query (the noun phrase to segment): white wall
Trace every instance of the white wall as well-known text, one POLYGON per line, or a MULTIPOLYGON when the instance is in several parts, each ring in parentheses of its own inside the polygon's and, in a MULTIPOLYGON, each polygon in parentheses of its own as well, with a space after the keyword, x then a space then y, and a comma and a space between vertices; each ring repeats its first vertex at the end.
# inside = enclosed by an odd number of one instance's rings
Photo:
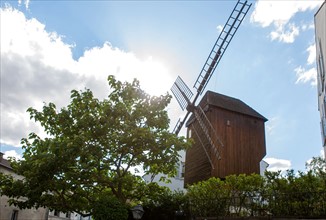
MULTIPOLYGON (((9 201, 8 203, 9 198, 6 196, 1 196, 0 199, 0 220, 11 220, 12 218, 13 212, 17 212, 17 220, 35 219, 40 220, 47 220, 47 209, 43 208, 35 209, 19 209, 19 208, 12 205, 9 205, 9 201)), ((3 159, 1 154, 0 159, 0 173, 4 173, 4 174, 13 176, 13 178, 18 179, 24 179, 21 177, 14 173, 13 172, 10 168, 9 168, 3 165, 7 165, 7 160, 3 159)))
MULTIPOLYGON (((180 159, 178 166, 178 174, 176 177, 172 178, 170 178, 171 182, 172 183, 167 183, 161 182, 159 181, 161 177, 165 177, 164 175, 160 174, 154 177, 153 182, 157 182, 160 186, 165 186, 169 187, 172 191, 179 190, 185 191, 184 190, 184 179, 181 175, 182 171, 182 162, 184 165, 185 159, 185 151, 181 151, 180 153, 179 151, 180 159)), ((146 175, 142 177, 147 183, 151 182, 151 177, 150 175, 146 175)))
POLYGON ((324 150, 324 154, 326 157, 326 143, 325 139, 326 131, 326 104, 325 100, 326 84, 326 72, 325 74, 326 68, 326 3, 324 2, 323 4, 315 15, 315 32, 316 54, 317 75, 318 89, 318 110, 320 111, 321 123, 321 127, 322 139, 324 150))

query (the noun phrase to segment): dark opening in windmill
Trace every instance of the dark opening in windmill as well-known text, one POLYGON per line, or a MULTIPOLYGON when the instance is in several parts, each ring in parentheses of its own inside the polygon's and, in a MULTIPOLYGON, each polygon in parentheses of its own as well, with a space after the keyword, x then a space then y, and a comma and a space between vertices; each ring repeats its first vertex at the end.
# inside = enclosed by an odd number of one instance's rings
POLYGON ((251 6, 247 1, 243 2, 239 0, 235 6, 212 49, 193 87, 196 91, 196 95, 192 101, 193 93, 180 77, 177 78, 171 89, 178 102, 182 109, 187 111, 186 116, 178 121, 173 132, 178 134, 185 123, 187 128, 187 136, 194 139, 194 144, 186 153, 184 186, 213 177, 223 178, 232 174, 244 174, 259 173, 260 169, 260 162, 266 154, 264 123, 268 120, 264 117, 240 100, 230 97, 209 91, 204 96, 197 106, 196 101, 203 92, 222 57, 232 39, 251 6))

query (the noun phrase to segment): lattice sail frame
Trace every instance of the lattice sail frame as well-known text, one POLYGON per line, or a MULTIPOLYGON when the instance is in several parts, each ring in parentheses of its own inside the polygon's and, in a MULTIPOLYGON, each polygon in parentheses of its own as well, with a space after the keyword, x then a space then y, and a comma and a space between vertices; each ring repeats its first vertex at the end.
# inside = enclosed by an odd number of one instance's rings
MULTIPOLYGON (((224 54, 228 46, 246 15, 252 4, 248 4, 246 0, 243 2, 239 0, 238 1, 217 39, 202 69, 193 86, 196 90, 195 98, 191 101, 193 94, 189 88, 179 76, 177 78, 171 89, 172 92, 176 98, 182 110, 187 109, 187 113, 183 120, 179 119, 172 133, 178 134, 185 123, 190 113, 193 113, 200 126, 200 129, 205 133, 205 137, 211 145, 214 156, 213 158, 220 158, 219 150, 219 146, 224 146, 217 134, 212 125, 207 118, 204 111, 202 110, 200 106, 194 107, 198 98, 204 91, 211 77, 224 54)), ((197 135, 213 168, 213 162, 209 156, 201 138, 198 134, 198 130, 194 131, 197 135)))

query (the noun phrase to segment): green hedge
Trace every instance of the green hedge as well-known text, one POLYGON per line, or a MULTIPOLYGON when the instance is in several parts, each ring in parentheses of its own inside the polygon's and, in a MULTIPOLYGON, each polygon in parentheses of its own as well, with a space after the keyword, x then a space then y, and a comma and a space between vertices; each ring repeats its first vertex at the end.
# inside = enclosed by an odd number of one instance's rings
POLYGON ((281 175, 281 172, 266 172, 266 176, 262 177, 256 174, 249 175, 229 176, 223 181, 217 178, 212 178, 206 181, 200 182, 189 187, 187 195, 190 201, 191 216, 209 217, 224 216, 230 216, 243 217, 252 216, 295 217, 326 217, 326 180, 320 176, 315 175, 311 172, 294 174, 293 171, 288 171, 285 175, 281 175))

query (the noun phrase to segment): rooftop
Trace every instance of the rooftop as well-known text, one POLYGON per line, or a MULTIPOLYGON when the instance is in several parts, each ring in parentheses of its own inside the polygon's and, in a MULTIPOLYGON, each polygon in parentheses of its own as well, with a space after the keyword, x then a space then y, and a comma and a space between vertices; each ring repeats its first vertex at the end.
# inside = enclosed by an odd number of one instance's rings
MULTIPOLYGON (((211 91, 207 91, 201 100, 199 105, 201 105, 204 109, 206 105, 217 107, 223 109, 234 112, 249 116, 262 120, 265 122, 269 119, 267 119, 252 108, 242 101, 238 99, 218 93, 213 92, 211 91)), ((191 123, 194 118, 193 114, 188 121, 187 126, 191 123)))
POLYGON ((250 116, 260 119, 264 120, 265 122, 269 119, 267 119, 252 108, 242 101, 238 99, 228 96, 210 91, 207 91, 203 98, 202 97, 201 103, 204 102, 202 103, 206 102, 209 105, 215 106, 224 109, 250 116))
POLYGON ((12 169, 12 167, 10 165, 10 161, 7 160, 3 158, 3 154, 4 155, 1 151, 0 154, 0 167, 4 167, 8 169, 12 169))

